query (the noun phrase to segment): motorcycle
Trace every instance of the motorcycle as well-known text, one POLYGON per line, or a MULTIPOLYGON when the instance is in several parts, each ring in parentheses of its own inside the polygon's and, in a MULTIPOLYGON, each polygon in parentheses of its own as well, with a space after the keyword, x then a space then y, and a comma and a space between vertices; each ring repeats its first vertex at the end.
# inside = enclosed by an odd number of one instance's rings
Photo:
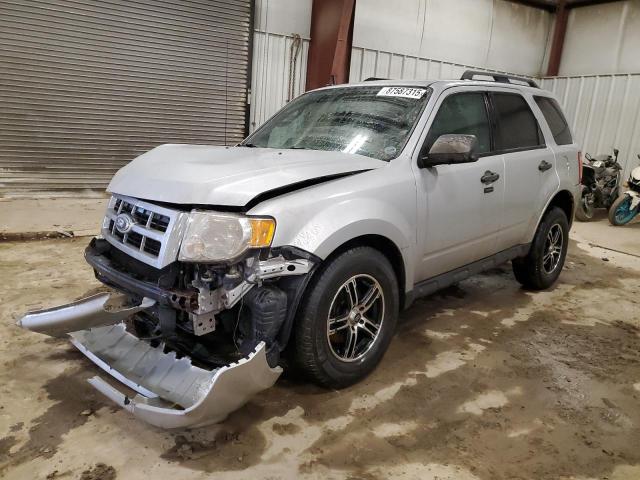
POLYGON ((596 208, 604 208, 609 209, 615 201, 619 194, 620 171, 623 169, 618 162, 619 149, 613 149, 614 155, 599 155, 592 157, 587 153, 582 167, 581 194, 581 198, 576 210, 576 218, 581 221, 585 222, 593 219, 596 208))
MULTIPOLYGON (((632 170, 629 180, 625 185, 628 189, 621 194, 614 202, 609 211, 609 220, 612 225, 619 226, 629 223, 640 211, 640 165, 632 170)), ((637 156, 640 160, 640 155, 637 156)))

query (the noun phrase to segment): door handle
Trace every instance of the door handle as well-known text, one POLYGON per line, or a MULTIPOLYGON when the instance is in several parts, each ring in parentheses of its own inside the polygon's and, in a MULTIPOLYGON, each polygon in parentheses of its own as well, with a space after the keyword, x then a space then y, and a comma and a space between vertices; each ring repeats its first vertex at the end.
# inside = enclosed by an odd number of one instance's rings
POLYGON ((493 183, 499 179, 500 175, 497 173, 487 170, 481 178, 481 182, 484 184, 488 184, 493 183))
POLYGON ((545 171, 551 168, 552 168, 552 164, 544 160, 539 164, 538 169, 541 171, 545 171))

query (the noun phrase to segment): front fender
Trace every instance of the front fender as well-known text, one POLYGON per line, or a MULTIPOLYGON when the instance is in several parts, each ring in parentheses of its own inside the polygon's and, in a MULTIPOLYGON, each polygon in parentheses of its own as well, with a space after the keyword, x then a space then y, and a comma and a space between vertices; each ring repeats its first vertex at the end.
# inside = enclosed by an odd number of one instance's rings
POLYGON ((356 238, 372 234, 384 237, 394 243, 400 251, 403 259, 405 275, 404 284, 409 286, 413 284, 413 262, 409 261, 413 254, 414 242, 413 243, 414 230, 401 212, 397 211, 387 203, 369 199, 354 199, 336 204, 313 215, 300 225, 296 232, 290 232, 290 238, 278 240, 313 253, 324 260, 342 245, 356 238))
POLYGON ((373 204, 369 201, 352 201, 318 212, 301 225, 297 232, 290 237, 288 244, 293 245, 313 253, 323 259, 327 258, 332 252, 345 243, 357 237, 374 234, 388 238, 402 251, 410 247, 412 234, 411 228, 398 212, 393 212, 388 206, 381 202, 373 204))
POLYGON ((624 195, 628 195, 632 197, 632 201, 630 207, 631 210, 635 209, 639 204, 640 206, 640 193, 637 192, 633 190, 627 190, 622 194, 624 195))
POLYGON ((324 260, 338 248, 353 239, 366 235, 375 235, 386 238, 396 246, 402 255, 406 277, 405 283, 409 288, 413 285, 414 255, 416 240, 416 186, 413 174, 400 163, 392 163, 388 166, 280 196, 261 203, 247 213, 254 215, 269 215, 276 219, 276 229, 272 247, 293 246, 311 253, 324 260))

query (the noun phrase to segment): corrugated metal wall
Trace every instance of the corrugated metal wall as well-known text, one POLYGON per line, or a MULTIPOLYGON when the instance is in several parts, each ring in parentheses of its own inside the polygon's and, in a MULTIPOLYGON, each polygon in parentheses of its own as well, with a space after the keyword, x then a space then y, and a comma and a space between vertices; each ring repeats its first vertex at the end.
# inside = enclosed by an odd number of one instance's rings
POLYGON ((601 153, 611 153, 614 146, 620 150, 619 159, 624 168, 624 178, 639 163, 636 155, 640 153, 640 74, 621 75, 605 75, 546 78, 541 81, 542 88, 552 91, 556 94, 572 127, 575 136, 583 151, 593 155, 601 153))
POLYGON ((286 104, 289 99, 289 87, 291 82, 293 99, 305 91, 309 39, 300 37, 300 40, 294 40, 294 36, 255 30, 254 35, 251 97, 250 130, 254 130, 286 104))
POLYGON ((475 66, 467 65, 383 51, 357 47, 353 47, 351 55, 350 82, 362 81, 370 77, 413 80, 426 79, 436 80, 441 79, 459 79, 464 71, 469 69, 500 73, 508 73, 475 66))
POLYGON ((182 1, 142 0, 0 0, 0 159, 0 194, 40 191, 80 190, 87 188, 104 188, 115 170, 146 150, 163 143, 194 143, 233 144, 244 137, 251 14, 251 0, 182 1))

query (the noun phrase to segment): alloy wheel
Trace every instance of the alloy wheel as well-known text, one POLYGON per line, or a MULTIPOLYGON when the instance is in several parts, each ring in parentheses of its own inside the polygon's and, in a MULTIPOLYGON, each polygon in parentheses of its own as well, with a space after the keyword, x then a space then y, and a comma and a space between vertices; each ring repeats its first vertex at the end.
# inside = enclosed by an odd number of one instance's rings
POLYGON ((340 360, 346 362, 352 362, 360 359, 370 350, 378 338, 384 317, 385 305, 383 291, 378 281, 370 275, 364 274, 359 274, 351 277, 339 288, 331 303, 327 320, 327 339, 332 354, 340 360))
POLYGON ((546 274, 551 274, 558 267, 562 253, 562 250, 564 241, 562 227, 558 224, 553 224, 549 230, 545 243, 543 259, 543 268, 546 274))

